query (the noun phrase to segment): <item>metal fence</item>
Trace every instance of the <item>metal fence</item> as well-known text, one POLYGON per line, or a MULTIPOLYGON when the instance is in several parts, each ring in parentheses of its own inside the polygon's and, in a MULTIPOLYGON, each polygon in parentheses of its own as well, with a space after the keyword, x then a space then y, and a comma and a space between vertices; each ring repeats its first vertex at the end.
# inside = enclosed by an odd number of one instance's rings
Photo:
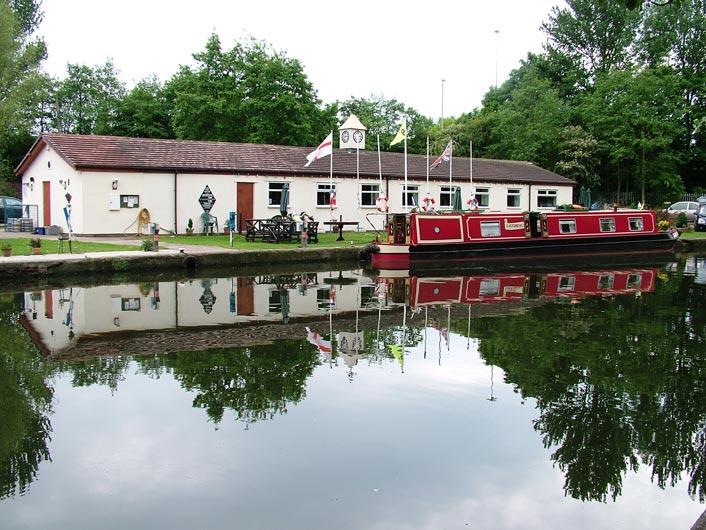
MULTIPOLYGON (((694 193, 675 194, 673 193, 645 193, 645 207, 658 209, 665 208, 675 202, 682 201, 696 201, 700 194, 694 193)), ((618 204, 624 206, 635 206, 642 201, 642 193, 638 191, 632 192, 611 193, 606 195, 595 196, 594 200, 603 202, 609 204, 618 204)))

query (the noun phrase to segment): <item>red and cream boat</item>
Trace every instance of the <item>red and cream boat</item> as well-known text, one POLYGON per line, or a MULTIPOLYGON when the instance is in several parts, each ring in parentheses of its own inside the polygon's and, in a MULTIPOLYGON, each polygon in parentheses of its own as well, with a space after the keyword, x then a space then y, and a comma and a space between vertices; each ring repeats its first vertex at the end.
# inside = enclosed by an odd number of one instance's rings
POLYGON ((411 307, 430 306, 441 304, 487 304, 537 299, 579 299, 584 297, 642 293, 654 291, 659 268, 632 268, 588 271, 571 271, 487 274, 431 277, 421 277, 382 271, 376 278, 379 292, 384 292, 391 303, 405 304, 411 307))
POLYGON ((499 260, 525 258, 594 255, 620 255, 642 253, 660 253, 673 252, 678 232, 660 230, 657 225, 656 212, 650 210, 613 209, 609 210, 580 210, 506 213, 492 212, 457 212, 445 214, 409 213, 387 215, 387 230, 381 239, 371 243, 370 260, 372 268, 405 269, 416 264, 477 260, 499 260))

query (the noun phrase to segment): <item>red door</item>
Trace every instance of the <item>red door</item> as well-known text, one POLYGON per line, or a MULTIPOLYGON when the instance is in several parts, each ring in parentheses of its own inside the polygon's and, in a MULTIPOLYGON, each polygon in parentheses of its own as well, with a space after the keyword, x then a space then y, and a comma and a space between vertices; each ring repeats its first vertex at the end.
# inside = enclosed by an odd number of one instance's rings
POLYGON ((239 182, 237 185, 237 212, 240 225, 237 227, 238 233, 245 231, 245 226, 244 219, 252 219, 254 214, 253 206, 254 188, 254 183, 243 183, 239 182))
POLYGON ((51 226, 51 208, 50 181, 43 181, 43 222, 42 226, 51 226))

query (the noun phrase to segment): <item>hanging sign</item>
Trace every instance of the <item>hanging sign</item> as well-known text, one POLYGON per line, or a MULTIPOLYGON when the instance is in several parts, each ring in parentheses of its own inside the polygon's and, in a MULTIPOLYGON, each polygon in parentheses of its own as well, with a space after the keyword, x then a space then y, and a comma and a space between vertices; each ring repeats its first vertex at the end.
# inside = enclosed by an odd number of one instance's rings
POLYGON ((210 213, 211 209, 216 201, 216 199, 208 185, 204 189, 199 199, 199 202, 203 209, 205 213, 210 213))

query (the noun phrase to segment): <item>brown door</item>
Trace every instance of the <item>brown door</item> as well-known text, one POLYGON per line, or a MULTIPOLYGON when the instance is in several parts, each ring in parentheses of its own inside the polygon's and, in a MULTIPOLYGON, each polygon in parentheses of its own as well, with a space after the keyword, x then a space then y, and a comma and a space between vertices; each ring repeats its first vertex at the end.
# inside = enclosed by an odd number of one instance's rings
POLYGON ((244 219, 252 219, 254 214, 253 206, 254 188, 254 183, 243 183, 239 182, 237 185, 237 210, 238 218, 237 222, 240 223, 237 229, 239 233, 245 230, 245 226, 244 219))
POLYGON ((50 181, 43 181, 43 222, 42 226, 51 226, 51 208, 50 181))

